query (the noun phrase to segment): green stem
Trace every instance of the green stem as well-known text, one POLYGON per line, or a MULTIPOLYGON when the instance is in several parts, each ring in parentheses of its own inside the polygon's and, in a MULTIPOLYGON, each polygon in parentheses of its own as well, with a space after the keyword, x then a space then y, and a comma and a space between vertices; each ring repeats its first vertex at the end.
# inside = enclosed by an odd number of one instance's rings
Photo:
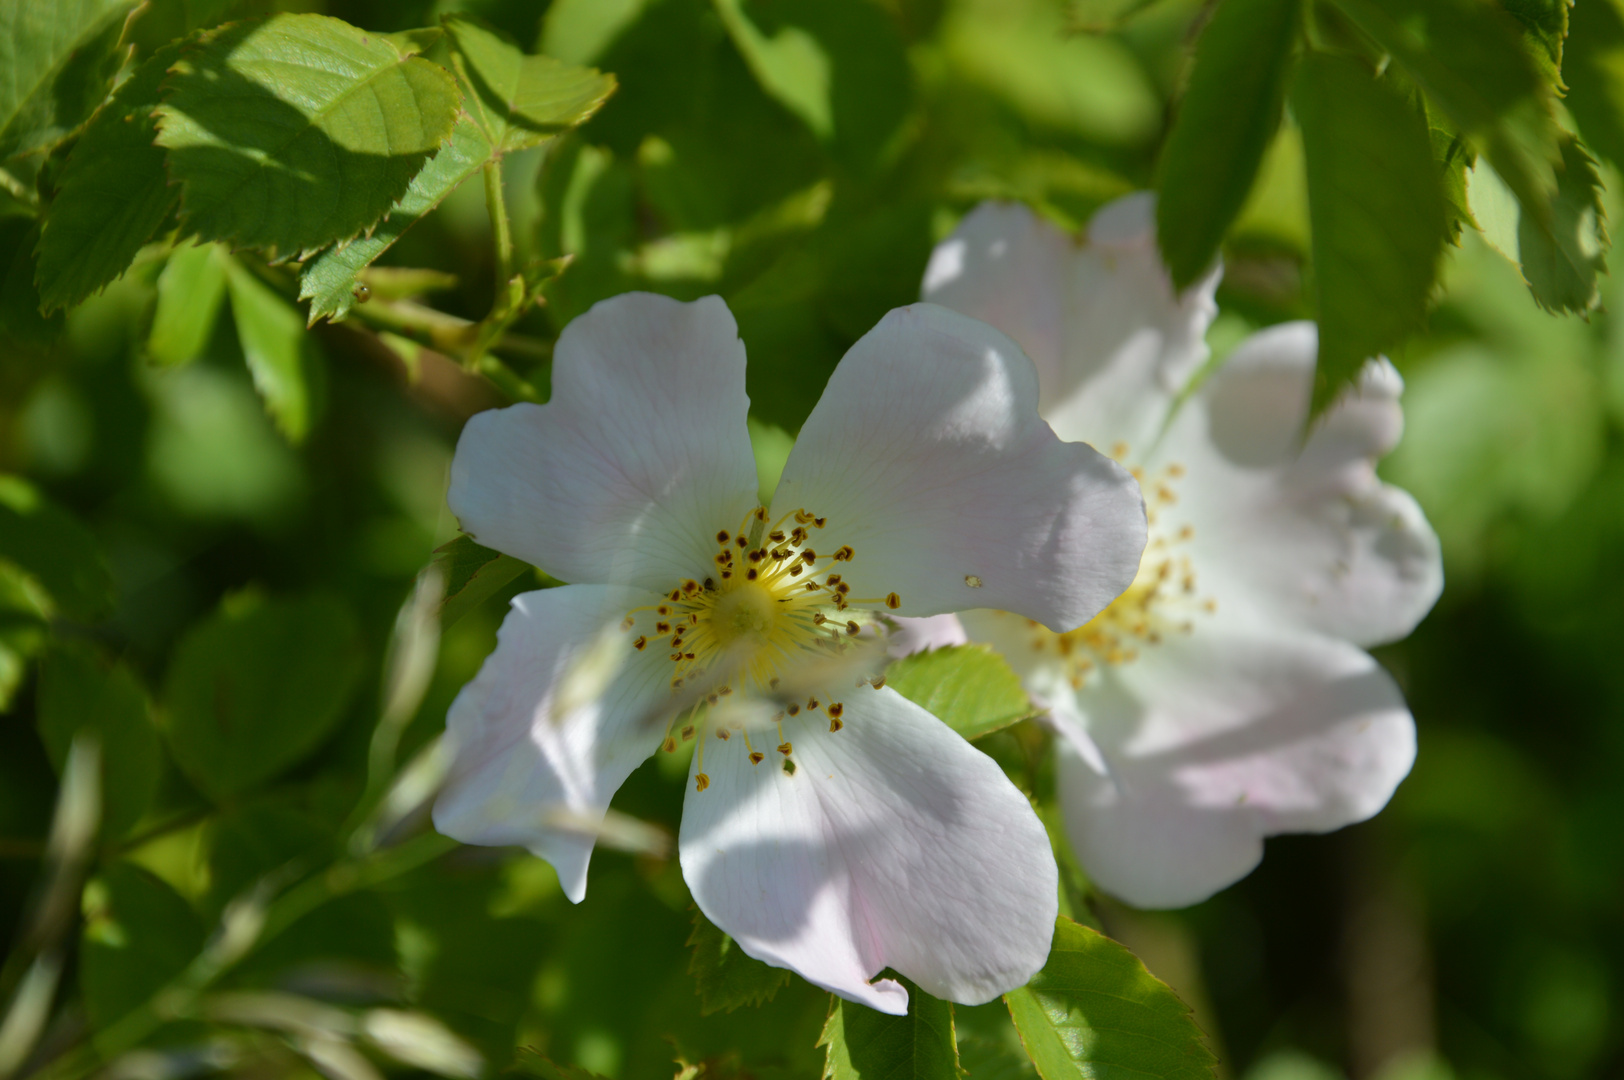
POLYGON ((487 208, 491 221, 495 248, 498 296, 502 294, 513 274, 514 250, 509 214, 506 205, 502 179, 501 162, 498 158, 484 163, 483 174, 487 208))

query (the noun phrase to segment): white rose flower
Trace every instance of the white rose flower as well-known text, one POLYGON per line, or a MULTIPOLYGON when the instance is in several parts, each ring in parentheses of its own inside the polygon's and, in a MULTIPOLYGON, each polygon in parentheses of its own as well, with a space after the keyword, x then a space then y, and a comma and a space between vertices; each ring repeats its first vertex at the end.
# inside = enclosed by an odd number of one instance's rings
MULTIPOLYGON (((1414 724, 1396 684, 1363 648, 1404 637, 1433 605, 1443 586, 1438 540, 1411 496, 1378 480, 1374 463, 1400 439, 1402 380, 1386 360, 1376 360, 1302 439, 1317 351, 1316 327, 1304 321, 1268 328, 1240 344, 1216 373, 1191 386, 1205 359, 1219 270, 1176 295, 1155 246, 1153 197, 1139 193, 1102 208, 1079 243, 1021 206, 984 204, 933 252, 922 289, 927 299, 987 321, 1016 339, 1039 369, 1041 411, 1062 438, 1090 443, 1131 467, 1145 489, 1151 538, 1133 585, 1098 618, 1060 635, 1015 615, 976 610, 961 617, 970 637, 994 643, 1014 665, 1058 732, 1060 794, 1070 840, 1089 875, 1105 891, 1141 907, 1179 907, 1199 901, 1246 875, 1261 860, 1264 836, 1328 831, 1369 817, 1383 807, 1414 761, 1414 724)), ((916 630, 914 643, 956 641, 954 627, 916 630)))
POLYGON ((552 402, 486 412, 468 422, 454 457, 449 503, 466 531, 573 584, 517 596, 493 654, 452 706, 447 722, 457 761, 433 815, 441 832, 473 844, 520 844, 552 863, 569 898, 582 900, 595 830, 615 790, 646 756, 685 737, 698 740, 678 839, 682 870, 700 910, 751 955, 883 1012, 905 1013, 908 994, 895 980, 868 981, 888 965, 940 998, 979 1004, 1025 982, 1046 961, 1057 905, 1057 874, 1045 832, 1027 801, 992 761, 918 705, 835 662, 844 646, 877 639, 883 613, 927 616, 987 603, 1061 630, 1092 619, 1135 578, 1145 538, 1143 502, 1129 472, 1083 445, 1061 442, 1037 414, 1037 378, 1030 362, 1000 331, 926 303, 892 311, 845 355, 797 440, 770 508, 757 505, 757 474, 746 428, 745 355, 732 317, 719 297, 689 303, 631 293, 601 303, 568 325, 556 345, 552 402), (728 719, 755 712, 765 725, 728 719))

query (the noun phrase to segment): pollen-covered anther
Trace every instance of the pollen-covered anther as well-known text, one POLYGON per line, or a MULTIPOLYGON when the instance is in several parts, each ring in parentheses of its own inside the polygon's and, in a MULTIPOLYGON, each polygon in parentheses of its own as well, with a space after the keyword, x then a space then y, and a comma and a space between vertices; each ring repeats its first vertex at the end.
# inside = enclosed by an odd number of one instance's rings
POLYGON ((641 651, 647 646, 647 638, 644 636, 640 636, 632 642, 634 649, 641 651))
POLYGON ((844 707, 842 702, 831 702, 826 709, 827 715, 834 719, 838 719, 843 715, 844 707))
POLYGON ((677 742, 675 737, 668 734, 662 745, 662 749, 668 753, 673 753, 677 748, 677 742))
POLYGON ((847 621, 846 626, 846 631, 849 636, 857 636, 860 632, 860 625, 854 621, 847 621))
POLYGON ((838 562, 847 562, 852 561, 855 556, 854 549, 849 545, 843 545, 833 553, 832 559, 838 562))
POLYGON ((731 735, 730 731, 724 727, 718 727, 716 731, 716 736, 719 740, 726 741, 730 739, 731 735))
POLYGON ((695 775, 696 791, 703 792, 710 786, 710 779, 707 774, 702 772, 695 775))
POLYGON ((790 755, 793 751, 793 744, 789 741, 785 741, 777 746, 776 749, 782 754, 786 756, 790 755))
POLYGON ((753 751, 748 754, 748 759, 752 765, 758 765, 765 759, 765 753, 758 751, 753 751))
POLYGON ((885 597, 885 603, 887 607, 892 610, 897 610, 901 604, 901 599, 898 593, 892 592, 885 597))
POLYGON ((829 731, 832 733, 840 731, 843 727, 843 722, 839 717, 831 716, 830 719, 829 731))
POLYGON ((631 630, 635 624, 635 617, 629 614, 623 619, 620 627, 623 632, 631 630))
POLYGON ((692 724, 684 726, 681 730, 681 736, 684 742, 693 739, 696 729, 692 724))

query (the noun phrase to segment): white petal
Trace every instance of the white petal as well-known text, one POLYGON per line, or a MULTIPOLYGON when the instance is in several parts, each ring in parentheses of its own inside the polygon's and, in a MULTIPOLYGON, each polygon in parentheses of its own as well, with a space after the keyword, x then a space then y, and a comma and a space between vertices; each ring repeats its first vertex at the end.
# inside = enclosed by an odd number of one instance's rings
POLYGON ((1086 441, 1110 453, 1119 442, 1142 454, 1159 432, 1174 397, 1208 355, 1204 336, 1217 311, 1213 297, 1222 271, 1216 266, 1182 293, 1176 293, 1155 245, 1155 197, 1139 192, 1103 207, 1091 221, 1085 244, 1074 244, 1061 230, 1018 205, 983 204, 935 251, 925 279, 922 297, 985 320, 1010 335, 1031 354, 1040 372, 1042 413, 1064 439, 1086 441))
POLYGON ((862 688, 846 697, 846 727, 830 734, 821 714, 806 714, 784 732, 794 743, 795 774, 786 776, 777 753, 758 767, 749 764, 739 740, 709 740, 704 766, 711 783, 704 793, 689 789, 680 837, 682 871, 702 912, 754 957, 798 972, 810 982, 884 1012, 904 1014, 908 995, 893 981, 867 981, 890 965, 933 996, 968 1004, 982 1003, 1026 982, 1047 959, 1057 907, 1057 872, 1044 830, 1027 801, 993 762, 932 716, 889 689, 862 688))
POLYGON ((619 622, 629 608, 659 600, 650 594, 596 585, 578 585, 528 593, 516 597, 499 633, 497 648, 458 696, 447 715, 447 732, 454 754, 450 781, 434 806, 434 824, 443 834, 473 845, 523 845, 554 866, 567 897, 578 903, 584 894, 594 834, 615 791, 662 740, 661 711, 670 696, 668 662, 632 648, 619 622))
POLYGON ((1329 831, 1369 817, 1383 807, 1414 761, 1414 723, 1392 678, 1370 657, 1350 644, 1319 636, 1203 625, 1193 633, 1148 649, 1136 663, 1106 669, 1073 697, 1059 680, 1048 684, 1052 715, 1061 740, 1059 784, 1069 837, 1090 877, 1105 891, 1141 907, 1180 907, 1195 903, 1244 876, 1261 858, 1263 837, 1285 833, 1329 831))
POLYGON ((887 653, 893 660, 919 652, 964 644, 969 640, 958 616, 950 613, 920 618, 893 617, 894 626, 887 640, 887 653))
POLYGON ((521 404, 476 415, 465 426, 454 458, 448 502, 465 530, 484 544, 534 564, 566 582, 625 584, 662 591, 708 565, 718 529, 733 529, 756 503, 757 475, 746 426, 745 352, 732 317, 720 297, 708 297, 686 304, 653 294, 629 293, 600 302, 566 326, 555 349, 552 399, 547 405, 521 404))
POLYGON ((1031 363, 1009 339, 986 324, 929 303, 892 310, 843 357, 795 444, 774 499, 775 515, 802 507, 829 522, 814 538, 820 552, 850 544, 856 557, 843 572, 856 597, 872 599, 900 593, 902 614, 919 616, 987 606, 1019 612, 1063 631, 1090 619, 1133 580, 1146 536, 1139 488, 1126 471, 1083 444, 1063 444, 1036 414, 1037 384, 1031 363))
POLYGON ((1365 645, 1401 638, 1431 609, 1443 586, 1439 541, 1413 498, 1377 479, 1374 462, 1397 442, 1402 430, 1401 379, 1385 360, 1368 364, 1357 385, 1328 411, 1299 450, 1317 349, 1315 327, 1309 322, 1273 327, 1246 340, 1178 416, 1157 453, 1155 462, 1178 462, 1190 475, 1178 485, 1182 510, 1196 530, 1190 552, 1198 573, 1213 572, 1234 583, 1233 592, 1278 617, 1365 645))

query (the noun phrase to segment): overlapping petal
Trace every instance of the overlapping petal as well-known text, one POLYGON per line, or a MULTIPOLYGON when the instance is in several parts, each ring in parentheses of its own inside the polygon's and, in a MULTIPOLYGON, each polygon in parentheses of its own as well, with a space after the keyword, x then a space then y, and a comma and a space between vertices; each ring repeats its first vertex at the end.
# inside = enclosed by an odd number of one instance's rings
POLYGON ((1221 273, 1217 267, 1181 293, 1175 290, 1160 258, 1155 239, 1153 196, 1140 192, 1105 206, 1092 218, 1085 243, 1077 244, 1056 227, 1020 205, 989 203, 975 209, 934 253, 924 278, 923 298, 987 321, 1015 339, 1032 357, 1040 372, 1042 412, 1063 439, 1086 441, 1110 453, 1119 442, 1142 454, 1157 434, 1174 397, 1208 355, 1204 336, 1217 311, 1213 298, 1221 273))
POLYGON ((1263 837, 1284 833, 1328 831, 1367 818, 1383 807, 1414 761, 1415 727, 1397 685, 1371 657, 1348 643, 1289 629, 1229 625, 1167 641, 1130 664, 1111 668, 1081 696, 1053 672, 1027 675, 1050 706, 1060 752, 1059 789, 1070 839, 1092 879, 1104 890, 1141 907, 1181 907, 1204 899, 1247 874, 1261 858, 1263 837))
POLYGON ((712 740, 705 759, 709 788, 688 793, 680 840, 682 869, 700 909, 751 955, 791 970, 844 997, 896 1015, 907 1011, 907 992, 893 981, 869 982, 883 967, 892 967, 938 998, 978 1004, 1027 981, 1046 961, 1057 904, 1057 872, 1044 830, 1028 803, 991 760, 926 712, 889 689, 864 689, 846 698, 846 727, 838 732, 794 730, 796 772, 788 776, 775 761, 752 767, 740 748, 712 740))
POLYGON ((546 405, 522 404, 473 416, 458 442, 447 501, 465 530, 488 546, 532 563, 567 582, 623 584, 661 591, 708 563, 718 527, 732 527, 755 505, 758 480, 746 426, 745 353, 731 314, 718 296, 685 304, 654 294, 628 293, 601 302, 566 326, 555 349, 552 400, 546 405))
POLYGON ((1195 524, 1190 553, 1197 566, 1215 568, 1233 583, 1237 602, 1256 604, 1273 617, 1365 645, 1402 638, 1431 609, 1443 586, 1439 540, 1411 496, 1378 480, 1374 462, 1395 445, 1402 431, 1401 378, 1384 360, 1369 363, 1356 386, 1321 417, 1304 445, 1301 434, 1307 415, 1317 347, 1315 329, 1311 323, 1291 323, 1264 330, 1245 341, 1175 419, 1151 464, 1177 461, 1190 475, 1180 486, 1180 514, 1195 524))
POLYGON ((1063 444, 1037 414, 1037 383, 1032 364, 1007 337, 982 322, 928 303, 891 311, 845 355, 795 444, 773 502, 776 515, 801 507, 827 518, 830 543, 850 545, 857 553, 846 575, 856 598, 900 594, 902 614, 923 616, 989 605, 1016 611, 1062 631, 1087 621, 1130 584, 1145 541, 1143 506, 1137 486, 1125 470, 1082 444, 1063 444))
POLYGON ((566 895, 577 903, 583 898, 595 831, 616 789, 661 742, 669 688, 669 666, 659 658, 630 649, 618 624, 630 606, 658 602, 658 597, 616 587, 576 584, 517 596, 500 630, 496 650, 458 696, 447 717, 447 732, 455 757, 452 776, 433 809, 436 829, 467 844, 522 845, 554 866, 566 895))

